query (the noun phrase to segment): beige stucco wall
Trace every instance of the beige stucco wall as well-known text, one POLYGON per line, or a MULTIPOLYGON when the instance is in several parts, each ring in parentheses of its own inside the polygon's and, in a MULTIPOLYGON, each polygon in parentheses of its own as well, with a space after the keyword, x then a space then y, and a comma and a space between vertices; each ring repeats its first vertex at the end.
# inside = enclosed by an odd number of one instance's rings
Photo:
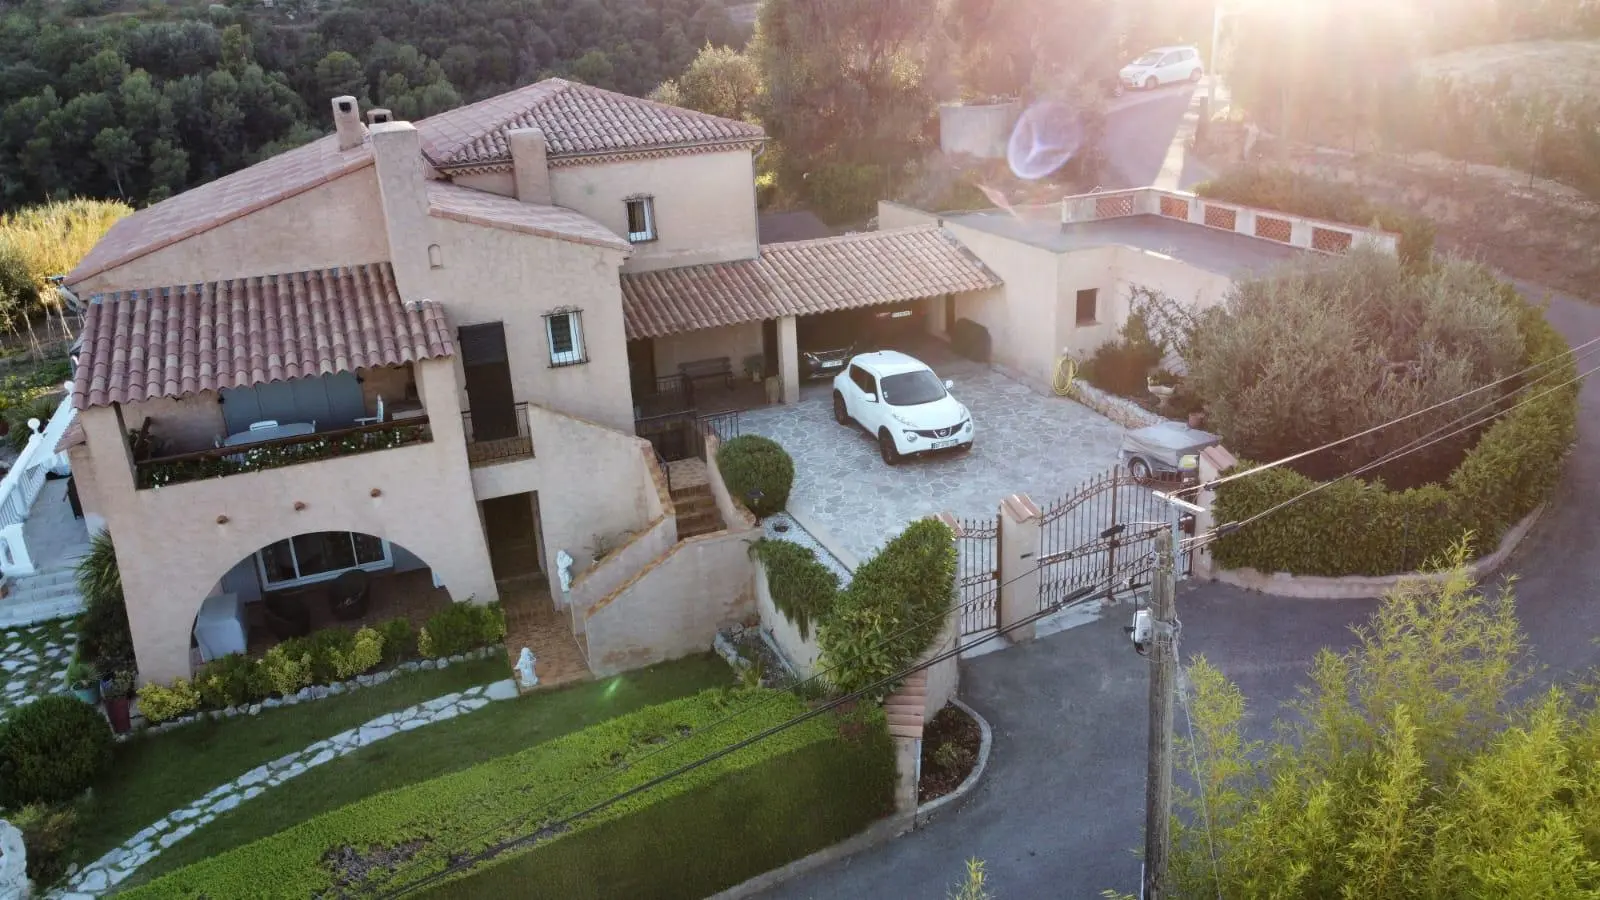
POLYGON ((455 184, 508 197, 515 197, 515 181, 512 171, 471 174, 459 174, 450 176, 449 180, 455 184))
POLYGON ((563 598, 558 590, 553 594, 558 605, 570 605, 576 631, 581 634, 587 627, 587 613, 596 603, 611 595, 656 560, 668 552, 678 540, 675 517, 661 516, 597 564, 591 563, 574 578, 571 591, 563 598))
MULTIPOLYGON (((486 227, 432 218, 434 238, 441 246, 443 267, 429 273, 431 296, 444 299, 453 327, 503 321, 515 400, 543 405, 632 433, 633 414, 618 268, 621 252, 486 227), (552 368, 543 313, 568 306, 579 308, 587 363, 552 368)), ((469 409, 463 380, 461 403, 469 409)))
POLYGON ((147 418, 152 419, 150 434, 162 444, 163 455, 169 455, 214 448, 217 437, 224 435, 226 430, 218 393, 204 392, 180 399, 158 398, 123 406, 124 421, 130 430, 140 429, 147 418))
POLYGON ((390 259, 380 206, 374 169, 369 166, 301 194, 139 258, 79 283, 74 289, 84 298, 101 291, 188 284, 238 277, 284 273, 384 261, 390 259))
POLYGON ((559 575, 553 562, 557 551, 564 550, 574 558, 574 572, 583 572, 592 566, 592 548, 598 534, 615 542, 623 532, 641 533, 661 512, 646 462, 651 447, 645 440, 535 405, 527 408, 535 458, 473 467, 471 471, 471 489, 479 500, 525 492, 539 493, 540 525, 547 556, 552 597, 561 597, 559 575))
POLYGON ((797 626, 777 609, 771 595, 770 584, 765 566, 758 561, 756 565, 755 588, 756 606, 762 628, 770 635, 785 659, 801 679, 811 678, 819 670, 821 650, 817 640, 816 623, 812 623, 810 636, 802 637, 797 626))
POLYGON ((653 196, 658 240, 634 245, 635 253, 624 266, 624 271, 640 271, 756 257, 758 240, 753 154, 747 149, 731 151, 695 154, 640 161, 554 167, 550 170, 554 204, 577 210, 625 238, 627 234, 625 198, 640 194, 653 196))
POLYGON ((758 535, 753 531, 720 531, 682 541, 636 579, 590 610, 584 628, 590 668, 598 677, 709 650, 717 630, 754 617, 754 566, 747 543, 758 535))
POLYGON ((117 411, 102 406, 80 414, 92 450, 86 463, 98 512, 103 515, 114 539, 142 681, 165 681, 190 675, 189 646, 193 622, 200 604, 227 571, 261 547, 297 534, 330 530, 369 533, 401 545, 420 556, 443 581, 454 599, 487 602, 498 597, 468 472, 452 369, 443 361, 420 364, 419 386, 433 424, 433 442, 146 490, 136 490, 117 411))
POLYGON ((1010 137, 1021 112, 1020 101, 997 104, 966 105, 958 103, 941 103, 938 112, 940 128, 940 148, 946 155, 968 155, 984 159, 1006 159, 1010 137))
MULTIPOLYGON (((956 297, 957 318, 971 318, 989 330, 994 362, 1030 380, 1048 382, 1061 347, 1057 346, 1056 312, 1060 287, 1060 256, 1050 251, 953 223, 945 223, 946 230, 982 260, 1004 283, 1002 287, 956 297)), ((1087 251, 1081 265, 1106 264, 1098 251, 1087 251)))
MULTIPOLYGON (((1055 337, 1051 349, 1057 356, 1063 348, 1084 359, 1103 343, 1115 338, 1127 315, 1127 292, 1120 284, 1120 248, 1104 247, 1059 254, 1057 270, 1058 286, 1050 316, 1054 323, 1055 337), (1077 324, 1077 291, 1090 289, 1098 290, 1095 324, 1077 324)), ((1042 296, 1024 295, 1021 299, 1031 313, 1035 305, 1046 302, 1042 296)))
POLYGON ((744 378, 744 359, 751 354, 763 354, 762 326, 760 322, 741 325, 707 329, 654 339, 655 374, 659 376, 676 375, 680 363, 728 356, 736 378, 744 378))
POLYGON ((909 227, 938 224, 940 219, 937 214, 890 201, 878 201, 878 230, 892 230, 909 227))

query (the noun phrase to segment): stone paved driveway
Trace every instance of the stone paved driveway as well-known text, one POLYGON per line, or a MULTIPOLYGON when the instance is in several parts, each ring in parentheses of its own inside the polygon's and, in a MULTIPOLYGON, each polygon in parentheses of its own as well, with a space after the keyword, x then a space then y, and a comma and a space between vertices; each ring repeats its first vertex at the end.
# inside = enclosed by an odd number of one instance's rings
POLYGON ((797 474, 789 505, 814 518, 842 548, 862 560, 915 519, 947 510, 960 516, 993 515, 1002 496, 1023 491, 1043 506, 1091 476, 1114 465, 1123 428, 1070 400, 1039 394, 1019 383, 971 362, 933 362, 940 376, 955 380, 954 395, 972 410, 976 428, 975 448, 967 455, 910 459, 891 469, 880 460, 874 440, 862 430, 834 423, 831 410, 831 387, 827 381, 807 385, 798 404, 752 410, 741 415, 741 431, 767 436, 781 443, 795 459, 797 474))

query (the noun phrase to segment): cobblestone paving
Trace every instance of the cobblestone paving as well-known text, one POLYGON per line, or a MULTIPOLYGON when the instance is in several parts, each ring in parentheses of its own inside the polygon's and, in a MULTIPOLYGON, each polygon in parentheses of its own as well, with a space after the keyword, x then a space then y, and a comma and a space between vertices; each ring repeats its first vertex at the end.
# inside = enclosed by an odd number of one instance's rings
POLYGON ((994 371, 969 365, 937 368, 941 376, 955 379, 954 395, 972 410, 976 428, 975 448, 968 454, 914 458, 891 468, 880 460, 874 440, 862 430, 835 424, 831 411, 831 387, 825 381, 806 386, 800 403, 752 410, 741 415, 741 431, 767 436, 781 443, 795 459, 797 474, 789 505, 808 512, 845 550, 864 560, 912 520, 947 510, 959 516, 993 515, 1002 497, 1021 491, 1042 506, 1115 463, 1123 428, 1070 400, 1042 395, 994 371))
POLYGON ((65 691, 65 670, 71 657, 73 640, 71 619, 62 619, 34 625, 0 630, 0 717, 11 708, 47 694, 65 691))

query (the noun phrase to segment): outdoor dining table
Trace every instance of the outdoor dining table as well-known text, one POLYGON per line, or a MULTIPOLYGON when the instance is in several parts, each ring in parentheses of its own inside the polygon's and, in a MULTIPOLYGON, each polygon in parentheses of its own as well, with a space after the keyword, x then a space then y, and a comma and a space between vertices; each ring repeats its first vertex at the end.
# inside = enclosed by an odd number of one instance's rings
POLYGON ((286 423, 266 428, 256 429, 229 435, 223 441, 223 446, 234 446, 257 443, 282 438, 312 434, 316 431, 314 423, 303 422, 301 423, 286 423))

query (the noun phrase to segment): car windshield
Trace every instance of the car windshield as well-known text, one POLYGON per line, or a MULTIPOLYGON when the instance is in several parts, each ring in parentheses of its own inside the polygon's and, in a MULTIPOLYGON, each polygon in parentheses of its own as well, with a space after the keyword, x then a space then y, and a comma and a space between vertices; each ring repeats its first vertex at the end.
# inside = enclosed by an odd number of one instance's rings
POLYGON ((1156 64, 1161 59, 1163 54, 1156 52, 1151 52, 1143 55, 1130 64, 1136 66, 1151 66, 1156 64))
POLYGON ((883 402, 892 406, 912 406, 934 402, 943 398, 946 394, 943 384, 931 370, 923 370, 893 375, 883 378, 881 382, 883 402))

